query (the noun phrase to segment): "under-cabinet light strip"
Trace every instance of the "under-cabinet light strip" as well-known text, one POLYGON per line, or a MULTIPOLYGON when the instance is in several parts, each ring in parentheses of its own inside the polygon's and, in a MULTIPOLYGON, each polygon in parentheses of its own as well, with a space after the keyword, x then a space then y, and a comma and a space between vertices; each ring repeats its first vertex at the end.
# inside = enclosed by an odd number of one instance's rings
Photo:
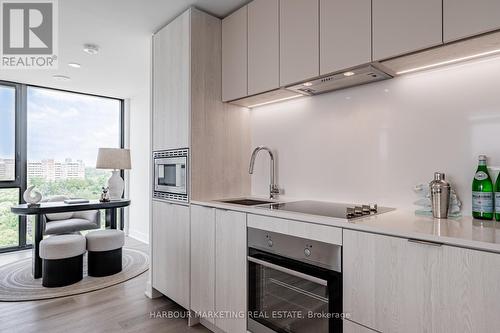
POLYGON ((274 100, 265 102, 252 105, 246 107, 251 108, 256 107, 278 102, 288 100, 295 98, 305 96, 301 94, 296 94, 298 95, 295 95, 287 97, 274 100))
POLYGON ((429 69, 441 66, 455 63, 468 60, 495 54, 500 53, 500 49, 496 49, 496 50, 489 51, 463 57, 453 59, 432 64, 413 68, 405 70, 400 71, 396 73, 398 75, 403 74, 410 73, 427 69, 429 69))

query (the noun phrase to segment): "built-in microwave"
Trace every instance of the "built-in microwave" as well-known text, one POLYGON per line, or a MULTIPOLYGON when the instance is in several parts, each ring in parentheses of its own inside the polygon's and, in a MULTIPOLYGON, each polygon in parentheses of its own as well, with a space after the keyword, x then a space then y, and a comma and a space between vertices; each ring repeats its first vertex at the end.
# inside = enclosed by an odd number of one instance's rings
POLYGON ((188 191, 188 172, 189 150, 187 149, 181 149, 158 151, 153 152, 154 170, 153 198, 171 201, 182 202, 189 202, 188 191))

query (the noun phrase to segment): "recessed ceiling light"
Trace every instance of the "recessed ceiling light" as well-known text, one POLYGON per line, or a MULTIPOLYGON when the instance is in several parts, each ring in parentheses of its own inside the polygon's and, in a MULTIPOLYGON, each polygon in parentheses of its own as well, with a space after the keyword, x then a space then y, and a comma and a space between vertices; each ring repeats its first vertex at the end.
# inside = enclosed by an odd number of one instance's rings
POLYGON ((99 47, 97 45, 93 44, 84 44, 84 46, 83 51, 91 55, 94 55, 98 53, 99 51, 99 47))
POLYGON ((307 86, 312 86, 312 83, 310 82, 306 82, 302 84, 304 85, 303 86, 309 87, 307 86))
POLYGON ((58 81, 67 81, 71 80, 71 78, 67 76, 63 75, 59 75, 55 74, 54 76, 53 74, 53 78, 58 81))
POLYGON ((81 66, 80 64, 75 62, 70 62, 72 63, 68 63, 68 66, 75 68, 80 68, 81 66))
POLYGON ((349 72, 344 72, 343 75, 347 77, 355 75, 355 73, 351 71, 347 71, 349 72))

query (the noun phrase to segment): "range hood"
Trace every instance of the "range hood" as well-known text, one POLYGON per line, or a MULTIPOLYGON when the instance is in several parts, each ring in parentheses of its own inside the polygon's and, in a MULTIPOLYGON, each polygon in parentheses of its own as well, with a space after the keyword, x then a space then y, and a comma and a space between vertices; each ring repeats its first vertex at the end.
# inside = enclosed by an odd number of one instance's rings
POLYGON ((306 95, 315 95, 341 89, 379 81, 392 78, 393 76, 388 73, 377 68, 373 64, 369 64, 351 69, 343 72, 329 75, 319 78, 286 87, 286 89, 306 95))
POLYGON ((299 97, 315 95, 331 91, 383 80, 392 78, 394 76, 375 67, 376 64, 368 64, 341 72, 306 81, 282 88, 277 89, 267 92, 231 101, 228 103, 250 108, 287 100, 299 97))

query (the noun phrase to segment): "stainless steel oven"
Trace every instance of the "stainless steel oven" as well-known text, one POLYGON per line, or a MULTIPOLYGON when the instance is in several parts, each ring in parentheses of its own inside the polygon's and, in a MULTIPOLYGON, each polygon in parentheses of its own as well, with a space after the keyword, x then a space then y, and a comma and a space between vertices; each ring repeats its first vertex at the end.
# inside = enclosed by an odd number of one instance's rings
POLYGON ((252 228, 248 228, 248 330, 253 333, 301 333, 305 332, 324 333, 342 332, 342 284, 341 261, 341 246, 306 239, 252 228))
POLYGON ((153 196, 154 198, 172 201, 184 202, 188 202, 188 174, 189 149, 177 149, 175 150, 156 151, 153 153, 154 167, 154 173, 153 196))

